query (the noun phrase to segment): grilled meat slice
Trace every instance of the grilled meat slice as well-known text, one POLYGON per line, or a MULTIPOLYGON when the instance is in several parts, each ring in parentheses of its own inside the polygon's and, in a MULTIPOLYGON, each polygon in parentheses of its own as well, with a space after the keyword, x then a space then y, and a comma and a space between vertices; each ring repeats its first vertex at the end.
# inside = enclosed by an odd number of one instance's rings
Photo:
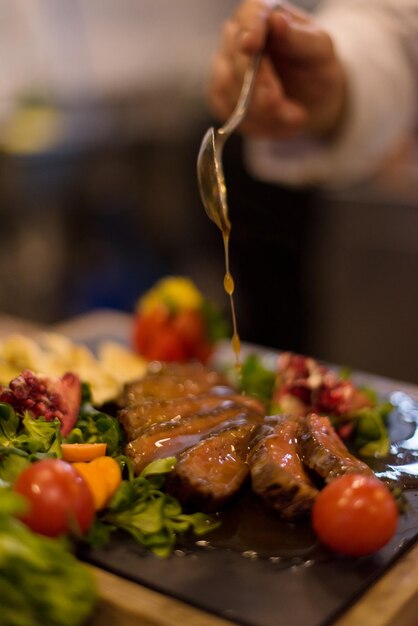
POLYGON ((300 420, 298 432, 299 447, 302 459, 306 466, 313 470, 328 483, 340 476, 347 473, 356 473, 374 475, 370 467, 350 453, 334 429, 328 417, 322 416, 313 413, 305 418, 300 420))
POLYGON ((192 504, 202 510, 209 511, 216 511, 239 490, 250 472, 246 460, 251 443, 261 427, 254 423, 245 423, 240 425, 225 429, 206 438, 202 441, 181 454, 175 468, 169 477, 168 490, 184 504, 192 504))
POLYGON ((199 363, 175 364, 168 364, 154 363, 149 372, 142 379, 126 385, 120 402, 123 407, 148 399, 171 399, 206 393, 216 386, 227 386, 227 381, 222 375, 205 367, 199 363))
POLYGON ((118 417, 127 435, 128 441, 133 440, 146 429, 155 424, 169 421, 174 418, 180 419, 193 413, 202 413, 211 411, 217 408, 233 406, 233 404, 246 406, 264 415, 264 406, 257 399, 237 394, 232 394, 223 387, 215 387, 209 394, 181 397, 168 400, 145 400, 129 406, 119 411, 118 417))
POLYGON ((234 405, 227 407, 220 407, 209 413, 196 413, 185 417, 179 420, 175 419, 152 426, 126 446, 126 453, 132 460, 135 473, 139 474, 145 466, 155 459, 171 456, 177 456, 186 449, 194 445, 206 436, 222 428, 249 422, 260 422, 264 419, 260 414, 243 406, 234 405))
POLYGON ((263 498, 268 506, 276 510, 284 519, 293 520, 302 517, 308 513, 318 492, 307 475, 298 454, 297 443, 298 419, 291 417, 281 417, 276 425, 270 429, 270 433, 260 440, 250 454, 248 460, 250 471, 253 491, 263 498))

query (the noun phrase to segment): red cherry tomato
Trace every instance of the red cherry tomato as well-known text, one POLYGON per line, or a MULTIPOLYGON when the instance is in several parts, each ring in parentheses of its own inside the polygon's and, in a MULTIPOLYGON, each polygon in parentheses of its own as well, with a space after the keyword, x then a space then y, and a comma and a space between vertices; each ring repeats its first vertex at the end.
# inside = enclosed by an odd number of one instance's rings
POLYGON ((74 532, 86 533, 92 524, 94 517, 94 502, 89 488, 84 480, 80 475, 69 463, 56 459, 45 459, 34 463, 19 475, 14 485, 14 490, 24 496, 28 502, 28 511, 21 517, 22 521, 34 531, 47 536, 53 537, 74 532))
POLYGON ((188 354, 186 347, 182 339, 172 326, 164 329, 155 337, 147 352, 146 357, 152 360, 156 360, 170 362, 181 362, 187 360, 188 354))
POLYGON ((161 331, 169 325, 170 321, 169 311, 164 307, 157 307, 149 313, 145 314, 139 314, 134 317, 133 330, 133 341, 134 349, 140 354, 146 358, 148 358, 148 353, 154 342, 156 337, 161 331))
POLYGON ((315 531, 322 542, 336 552, 350 556, 362 556, 370 554, 382 548, 393 536, 397 527, 399 515, 395 500, 389 490, 381 481, 374 477, 357 474, 348 474, 336 479, 325 487, 319 494, 314 504, 312 512, 312 523, 315 531))
POLYGON ((206 362, 211 353, 211 348, 207 336, 207 329, 205 321, 200 311, 192 309, 184 309, 177 314, 173 321, 173 326, 180 336, 187 350, 189 359, 198 359, 203 362, 206 362))
POLYGON ((199 311, 191 309, 184 309, 175 316, 173 322, 173 326, 180 335, 188 348, 193 351, 195 347, 200 345, 201 342, 205 340, 206 330, 204 321, 199 311))

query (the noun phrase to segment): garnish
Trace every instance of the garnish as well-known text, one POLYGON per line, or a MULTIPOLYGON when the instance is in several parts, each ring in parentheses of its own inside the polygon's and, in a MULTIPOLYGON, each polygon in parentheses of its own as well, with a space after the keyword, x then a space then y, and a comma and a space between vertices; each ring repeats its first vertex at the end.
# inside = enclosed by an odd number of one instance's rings
POLYGON ((26 411, 23 416, 18 415, 10 404, 0 403, 0 479, 8 483, 14 482, 18 475, 35 460, 51 456, 60 456, 61 433, 59 420, 47 421, 42 417, 35 419, 26 411))
POLYGON ((184 513, 178 500, 166 494, 163 489, 167 474, 174 468, 176 461, 174 456, 156 461, 148 465, 139 476, 123 482, 103 513, 98 518, 88 538, 90 543, 94 546, 102 546, 107 543, 113 531, 122 530, 128 533, 139 543, 160 557, 166 557, 170 555, 177 540, 177 535, 191 532, 198 536, 202 535, 216 528, 220 524, 203 513, 197 512, 189 514, 184 513))
POLYGON ((371 407, 365 407, 357 411, 351 416, 355 423, 353 434, 354 444, 355 448, 360 456, 380 458, 385 456, 389 453, 390 445, 390 441, 385 421, 385 419, 394 407, 389 403, 384 403, 371 407))
POLYGON ((87 383, 83 383, 82 390, 82 400, 77 421, 74 428, 68 435, 65 440, 66 443, 105 443, 107 446, 107 455, 114 456, 121 453, 124 445, 124 436, 118 420, 114 417, 97 409, 92 405, 90 387, 87 383))
POLYGON ((254 396, 262 400, 268 406, 271 402, 276 381, 276 377, 274 372, 264 366, 259 356, 254 354, 248 356, 242 364, 241 373, 240 388, 242 392, 248 395, 254 396))
POLYGON ((23 414, 27 412, 31 416, 35 418, 42 416, 47 421, 59 420, 61 424, 61 429, 63 436, 69 433, 77 419, 81 398, 81 383, 79 377, 69 372, 60 377, 49 377, 36 374, 28 369, 9 382, 9 387, 5 387, 0 390, 0 402, 7 403, 13 406, 17 413, 23 414))
POLYGON ((249 395, 253 395, 263 400, 270 413, 283 413, 296 416, 302 416, 314 413, 328 416, 341 438, 350 443, 358 456, 380 458, 388 455, 390 442, 385 420, 393 407, 389 402, 380 402, 375 391, 367 388, 357 388, 349 378, 348 369, 343 372, 343 377, 312 358, 290 353, 283 353, 279 356, 277 371, 265 366, 261 356, 251 353, 245 360, 242 366, 242 378, 240 382, 240 390, 249 395))
POLYGON ((10 626, 30 625, 35 626, 81 626, 93 610, 97 597, 97 593, 91 574, 69 551, 66 543, 60 540, 47 538, 32 532, 14 516, 21 514, 25 507, 24 499, 8 489, 0 488, 0 591, 1 623, 10 626))
POLYGON ((195 359, 206 362, 211 354, 216 340, 226 336, 228 329, 222 315, 217 309, 214 304, 205 299, 201 293, 190 279, 179 276, 172 276, 161 280, 138 301, 134 318, 133 342, 136 352, 149 360, 172 361, 185 361, 195 359))

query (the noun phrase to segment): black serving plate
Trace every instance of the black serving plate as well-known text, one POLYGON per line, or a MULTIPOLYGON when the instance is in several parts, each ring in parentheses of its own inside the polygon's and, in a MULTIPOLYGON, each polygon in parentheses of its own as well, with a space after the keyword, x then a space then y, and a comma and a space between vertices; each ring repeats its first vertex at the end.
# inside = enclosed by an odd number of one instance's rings
MULTIPOLYGON (((140 547, 128 536, 116 535, 105 549, 82 549, 81 559, 144 586, 236 623, 248 626, 325 626, 330 624, 365 592, 418 538, 418 454, 414 439, 418 417, 416 401, 396 384, 382 378, 380 387, 385 390, 385 397, 393 400, 398 405, 390 417, 390 433, 393 444, 391 457, 373 468, 378 472, 387 473, 389 477, 404 477, 408 488, 405 493, 410 509, 401 519, 396 535, 387 546, 372 556, 354 559, 332 554, 318 543, 308 523, 295 525, 283 523, 246 489, 222 515, 222 527, 200 540, 190 539, 179 544, 174 554, 166 559, 157 558, 140 547)), ((357 374, 356 383, 361 382, 362 375, 357 374)))

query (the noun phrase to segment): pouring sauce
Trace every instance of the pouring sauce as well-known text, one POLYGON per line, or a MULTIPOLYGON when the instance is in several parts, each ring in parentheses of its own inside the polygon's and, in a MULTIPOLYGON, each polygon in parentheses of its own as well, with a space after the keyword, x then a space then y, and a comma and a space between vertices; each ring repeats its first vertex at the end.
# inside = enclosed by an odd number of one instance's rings
POLYGON ((233 332, 231 342, 232 348, 234 352, 236 360, 236 366, 237 370, 240 370, 240 352, 241 348, 240 339, 237 329, 236 313, 235 306, 234 297, 233 297, 235 286, 233 278, 230 272, 229 263, 229 236, 230 230, 222 229, 222 233, 224 245, 225 263, 224 290, 229 295, 231 312, 233 328, 233 332))
POLYGON ((229 243, 231 228, 227 200, 227 193, 225 181, 221 165, 218 161, 212 137, 212 145, 211 156, 213 160, 214 172, 208 171, 210 183, 209 188, 202 197, 205 209, 209 217, 221 231, 223 241, 225 262, 225 273, 223 282, 224 290, 229 296, 233 330, 231 341, 232 349, 235 355, 236 362, 235 367, 239 373, 241 367, 240 358, 241 345, 237 327, 236 312, 234 298, 235 283, 230 271, 229 252, 229 243))

